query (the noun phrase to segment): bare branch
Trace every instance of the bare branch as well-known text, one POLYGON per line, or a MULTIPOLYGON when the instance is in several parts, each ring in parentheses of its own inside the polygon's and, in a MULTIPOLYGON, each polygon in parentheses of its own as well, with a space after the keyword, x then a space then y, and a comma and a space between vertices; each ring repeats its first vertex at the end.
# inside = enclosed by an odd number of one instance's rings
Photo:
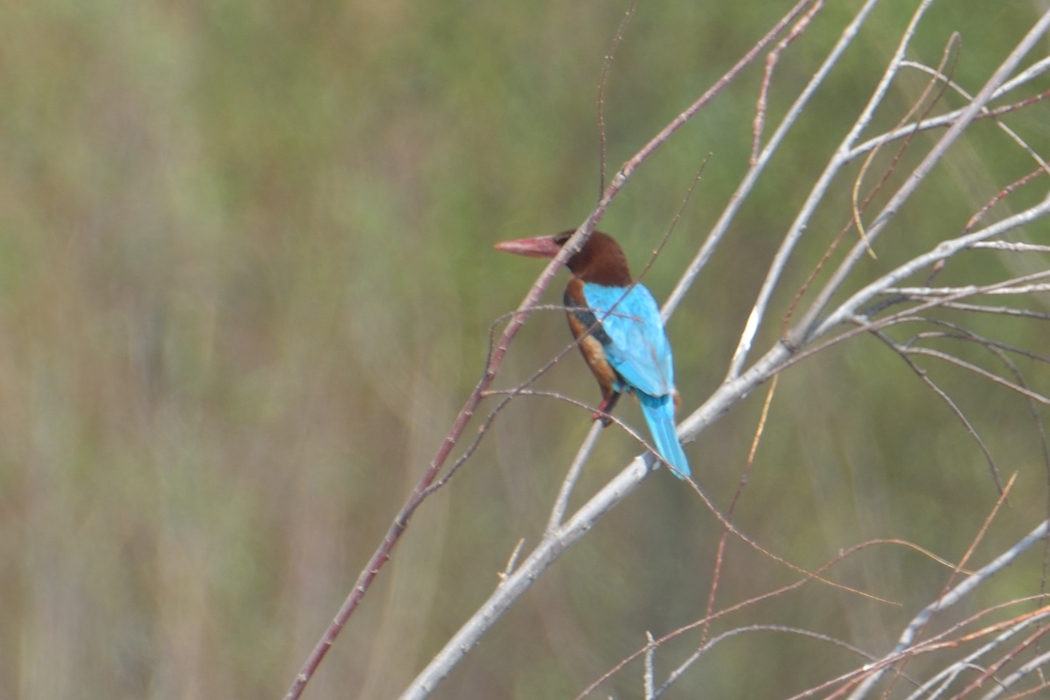
POLYGON ((593 421, 592 426, 571 465, 560 489, 550 516, 546 530, 546 536, 552 536, 561 524, 572 491, 585 463, 602 431, 603 425, 601 421, 593 421))
POLYGON ((1045 172, 1050 173, 1050 170, 1039 168, 1003 188, 988 202, 970 218, 963 230, 964 233, 969 232, 984 216, 992 208, 1012 193, 1045 172))
MULTIPOLYGON (((687 632, 706 626, 713 621, 748 608, 756 604, 798 589, 813 579, 807 576, 790 584, 735 604, 674 630, 655 641, 655 646, 658 647, 687 632)), ((889 544, 903 546, 916 551, 953 570, 955 566, 913 543, 900 540, 871 540, 840 551, 838 555, 815 570, 815 574, 819 575, 858 552, 873 546, 889 544)), ((621 670, 628 664, 646 653, 649 646, 648 644, 625 658, 584 689, 574 700, 581 700, 589 695, 603 683, 621 670)))
POLYGON ((1001 241, 980 241, 968 246, 973 249, 989 249, 1005 251, 1018 252, 1050 253, 1050 246, 1032 244, 1001 241))
POLYGON ((974 296, 982 295, 993 296, 1005 296, 1028 295, 1050 291, 1049 283, 1002 287, 990 289, 976 285, 968 285, 964 287, 888 287, 879 293, 883 294, 903 296, 911 299, 926 299, 938 297, 974 296))
MULTIPOLYGON (((1044 172, 1050 173, 1050 168, 1042 157, 1032 148, 1011 128, 999 120, 993 110, 983 106, 977 118, 985 117, 992 118, 1000 129, 1005 133, 1038 163, 1044 172)), ((968 92, 951 80, 951 77, 941 73, 940 69, 933 69, 923 64, 912 62, 905 62, 904 66, 920 70, 941 79, 959 94, 971 102, 973 98, 968 92)), ((1009 104, 1003 113, 1040 101, 1046 97, 1037 95, 1014 106, 1009 104)))
POLYGON ((656 647, 652 633, 646 630, 647 643, 646 648, 644 669, 643 682, 644 696, 645 700, 652 700, 655 698, 654 689, 653 657, 656 647))
MULTIPOLYGON (((907 136, 915 131, 920 132, 950 126, 961 114, 964 109, 958 109, 937 116, 922 120, 917 123, 907 124, 879 135, 859 144, 850 151, 849 158, 851 160, 882 145, 907 136)), ((1044 100, 1050 97, 1050 89, 1031 97, 1009 104, 994 108, 984 110, 976 117, 975 121, 995 118, 1018 110, 1044 100)))
POLYGON ((764 126, 768 92, 772 79, 772 75, 780 56, 786 48, 804 32, 815 15, 823 6, 823 0, 816 1, 809 11, 801 17, 789 33, 767 55, 766 64, 759 95, 756 105, 755 116, 753 124, 753 139, 751 155, 749 159, 749 165, 753 168, 757 165, 761 141, 761 136, 764 126))
POLYGON ((952 607, 983 583, 1010 564, 1033 544, 1046 537, 1050 521, 1044 521, 1025 537, 990 563, 963 581, 937 600, 927 606, 909 623, 893 650, 879 661, 875 669, 855 690, 850 696, 850 700, 859 700, 867 695, 888 668, 892 658, 898 657, 911 646, 917 634, 935 614, 952 607))
POLYGON ((764 631, 783 632, 811 638, 826 642, 843 648, 863 658, 874 661, 876 657, 842 640, 823 634, 804 629, 778 625, 756 624, 730 630, 717 636, 692 655, 670 674, 668 678, 657 691, 655 697, 659 697, 694 663, 705 653, 722 641, 743 633, 764 631))
POLYGON ((916 257, 867 285, 854 294, 817 325, 809 334, 810 339, 819 338, 833 326, 853 317, 859 308, 870 301, 873 297, 919 271, 939 261, 950 257, 973 243, 995 237, 1031 222, 1050 213, 1050 196, 1042 203, 975 232, 957 238, 944 241, 927 253, 916 257))
MULTIPOLYGON (((1047 10, 988 80, 973 100, 911 174, 874 220, 868 230, 868 241, 875 239, 904 203, 971 122, 1050 26, 1050 10, 1047 10)), ((789 336, 789 343, 796 345, 808 338, 823 324, 818 323, 818 317, 866 250, 863 243, 857 243, 820 292, 804 316, 789 336)), ((1050 205, 1050 198, 1043 205, 1050 205)))
POLYGON ((726 380, 735 378, 743 367, 765 313, 774 289, 781 276, 790 256, 820 201, 841 169, 848 161, 847 154, 852 145, 869 123, 876 108, 882 101, 897 70, 921 18, 933 0, 923 0, 913 15, 895 52, 874 93, 822 173, 785 236, 773 259, 732 358, 726 380))
MULTIPOLYGON (((1050 661, 1050 652, 1045 652, 1026 663, 1005 678, 997 682, 994 688, 982 697, 982 700, 993 700, 1001 695, 1011 687, 1028 675, 1039 670, 1042 666, 1050 661)), ((1047 687, 1047 683, 1044 683, 1031 690, 1035 691, 1043 689, 1047 687)), ((1040 632, 1050 631, 1047 627, 1040 632)))
POLYGON ((908 348, 903 351, 908 354, 919 354, 938 358, 965 369, 1029 398, 1045 405, 1050 405, 1050 399, 1040 394, 1008 381, 991 372, 948 354, 927 348, 908 348))
POLYGON ((976 666, 976 662, 993 650, 1010 640, 1014 636, 1032 625, 1047 619, 1050 615, 1050 609, 1043 612, 1026 617, 971 653, 932 676, 905 700, 918 700, 929 697, 935 697, 946 689, 964 670, 978 668, 982 671, 985 669, 976 666), (935 686, 939 686, 939 690, 933 691, 935 686))
POLYGON ((843 31, 837 43, 791 107, 753 165, 747 172, 703 244, 662 307, 661 314, 665 322, 670 318, 686 293, 713 254, 749 193, 771 158, 814 94, 856 36, 879 0, 867 0, 851 22, 843 31))
POLYGON ((967 432, 975 441, 986 459, 994 481, 999 492, 1003 493, 1003 486, 999 469, 987 446, 965 414, 944 390, 939 387, 928 375, 926 371, 916 365, 908 356, 913 350, 907 347, 899 345, 879 330, 873 333, 895 351, 896 351, 914 373, 940 398, 944 401, 959 420, 967 432))
POLYGON ((636 7, 637 0, 632 0, 616 32, 604 59, 598 87, 597 100, 597 120, 599 139, 599 198, 604 193, 605 187, 606 165, 606 139, 604 117, 604 92, 610 66, 636 7))
POLYGON ((521 538, 513 550, 503 571, 498 574, 499 579, 502 581, 513 572, 515 565, 525 542, 525 538, 521 538))
MULTIPOLYGON (((939 101, 947 88, 958 61, 960 49, 952 50, 961 44, 961 37, 958 32, 953 32, 943 50, 941 60, 932 79, 926 86, 914 104, 905 114, 898 123, 898 127, 909 121, 916 112, 925 104, 925 106, 919 119, 920 123, 939 101), (927 105, 926 100, 933 91, 949 59, 952 65, 948 76, 944 78, 941 88, 932 100, 927 105)), ((859 203, 859 192, 865 175, 880 148, 873 149, 866 157, 855 180, 851 195, 852 222, 865 245, 870 256, 875 259, 875 254, 865 233, 861 214, 880 191, 896 168, 918 129, 907 135, 876 184, 871 188, 863 203, 859 203)))
MULTIPOLYGON (((737 503, 748 481, 753 464, 756 451, 764 430, 769 410, 775 391, 779 375, 774 375, 763 406, 744 470, 741 474, 737 487, 726 513, 726 519, 731 520, 737 503)), ((729 531, 729 527, 723 527, 716 554, 714 571, 712 578, 705 617, 710 619, 714 609, 717 588, 729 531)), ((708 633, 708 627, 705 625, 702 631, 700 644, 703 645, 708 633)))

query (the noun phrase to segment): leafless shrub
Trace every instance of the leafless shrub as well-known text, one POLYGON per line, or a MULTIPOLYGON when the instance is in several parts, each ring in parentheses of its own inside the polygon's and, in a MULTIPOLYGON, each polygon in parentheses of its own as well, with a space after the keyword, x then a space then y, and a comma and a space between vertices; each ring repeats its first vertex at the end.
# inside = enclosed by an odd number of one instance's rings
MULTIPOLYGON (((1010 390, 1027 403, 1050 470, 1050 455, 1038 408, 1050 399, 1030 386, 1015 360, 1023 357, 1039 366, 1050 363, 1049 354, 1014 346, 971 327, 965 319, 991 315, 1039 325, 1050 317, 1026 302, 1050 290, 1050 271, 1025 272, 990 283, 937 286, 938 273, 963 251, 992 251, 1019 256, 1043 256, 1050 246, 1019 240, 1025 227, 1050 214, 1050 197, 986 224, 987 216, 1021 188, 1047 188, 1049 170, 1043 152, 1000 120, 1049 96, 1046 79, 1050 56, 1021 66, 1050 26, 1049 9, 974 91, 953 81, 959 36, 947 36, 940 62, 934 67, 907 57, 910 43, 933 0, 920 0, 880 80, 783 235, 721 384, 678 427, 682 441, 691 441, 745 397, 769 381, 766 409, 773 398, 779 372, 832 346, 865 333, 880 340, 950 408, 985 457, 1003 503, 1012 485, 965 413, 921 363, 942 362, 972 373, 974 382, 990 382, 1010 390), (961 231, 945 231, 936 245, 882 273, 865 278, 859 262, 900 235, 889 227, 904 204, 973 125, 982 120, 994 120, 1008 142, 1032 159, 1031 172, 1009 183, 975 212, 961 231), (925 90, 892 129, 869 135, 875 112, 902 71, 928 76, 925 90), (853 176, 850 216, 836 235, 826 236, 812 225, 815 212, 832 188, 853 176), (784 294, 784 276, 790 265, 809 265, 809 274, 783 319, 769 318, 773 293, 784 294), (801 263, 796 249, 806 236, 828 240, 823 257, 801 263), (780 321, 779 339, 756 359, 752 351, 761 328, 780 321), (990 370, 952 353, 958 347, 980 347, 994 363, 990 370), (912 167, 903 156, 923 147, 915 136, 923 131, 941 134, 912 167), (965 99, 964 107, 943 111, 941 98, 948 92, 965 99), (901 340, 895 331, 909 329, 912 335, 901 340), (875 158, 889 148, 893 157, 875 158)), ((874 595, 832 582, 826 571, 855 552, 884 542, 862 542, 812 572, 778 557, 732 524, 733 510, 748 478, 749 458, 734 499, 723 514, 691 480, 697 499, 723 523, 705 616, 668 635, 652 639, 582 693, 582 698, 637 657, 643 659, 642 695, 657 698, 688 669, 703 662, 705 653, 729 637, 754 633, 803 635, 847 648, 858 656, 858 667, 794 697, 870 697, 894 692, 906 698, 971 697, 984 686, 984 697, 1024 697, 1047 687, 1041 671, 1050 654, 1040 650, 1039 640, 1050 628, 1050 611, 1038 590, 1022 598, 990 602, 980 613, 935 631, 932 625, 938 614, 970 595, 1047 534, 1047 520, 987 565, 968 569, 970 551, 959 563, 945 563, 951 572, 940 595, 915 616, 889 653, 861 649, 821 632, 750 621, 712 636, 710 623, 803 585, 832 585, 870 599, 874 595), (732 536, 798 573, 795 583, 719 610, 716 596, 726 542, 732 536), (702 631, 697 650, 663 679, 654 677, 653 660, 665 642, 693 629, 702 631), (907 661, 932 654, 938 659, 938 670, 909 675, 907 661)), ((286 697, 296 699, 397 543, 414 510, 473 453, 473 445, 451 466, 447 460, 485 398, 496 402, 474 441, 474 447, 501 408, 517 396, 545 394, 530 387, 546 367, 512 390, 493 391, 490 386, 517 331, 538 307, 540 296, 566 258, 590 233, 637 166, 763 52, 766 65, 756 105, 748 169, 662 309, 667 320, 713 255, 790 129, 805 117, 815 91, 833 70, 878 2, 867 0, 844 28, 837 43, 768 137, 767 93, 782 53, 801 38, 824 1, 802 0, 737 64, 613 175, 598 204, 559 257, 547 267, 499 335, 493 334, 487 367, 426 473, 396 519, 286 697)), ((647 452, 632 461, 574 512, 568 510, 569 496, 603 426, 596 421, 573 461, 553 505, 544 536, 534 547, 516 547, 494 592, 406 689, 402 698, 424 698, 550 565, 659 466, 647 452)), ((764 410, 750 451, 753 459, 767 416, 764 410)), ((973 541, 975 547, 996 512, 992 512, 973 541)))

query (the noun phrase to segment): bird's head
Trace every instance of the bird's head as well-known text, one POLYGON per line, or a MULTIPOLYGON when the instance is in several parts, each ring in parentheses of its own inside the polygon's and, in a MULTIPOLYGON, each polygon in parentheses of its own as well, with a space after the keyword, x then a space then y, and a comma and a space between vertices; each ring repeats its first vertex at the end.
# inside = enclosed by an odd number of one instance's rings
MULTIPOLYGON (((631 284, 631 277, 625 255, 619 245, 610 235, 594 230, 582 248, 565 263, 572 273, 583 281, 608 286, 616 286, 625 287, 631 284)), ((554 258, 576 230, 568 230, 555 235, 504 241, 495 245, 496 250, 530 257, 554 258)))

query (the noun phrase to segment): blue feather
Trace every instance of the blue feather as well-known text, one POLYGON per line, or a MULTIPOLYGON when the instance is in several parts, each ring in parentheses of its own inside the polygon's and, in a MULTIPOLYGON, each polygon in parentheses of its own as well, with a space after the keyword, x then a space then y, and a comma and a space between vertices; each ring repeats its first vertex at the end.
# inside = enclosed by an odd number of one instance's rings
POLYGON ((674 421, 674 401, 672 396, 654 397, 639 391, 635 392, 643 413, 646 419, 657 450, 662 458, 671 465, 671 473, 681 479, 691 474, 689 464, 677 436, 674 421))
POLYGON ((602 313, 597 314, 603 328, 610 341, 604 348, 607 360, 630 386, 653 396, 667 395, 672 391, 674 384, 671 348, 664 332, 657 305, 650 292, 640 283, 627 290, 620 287, 608 287, 586 282, 583 286, 584 299, 590 308, 602 313))
POLYGON ((606 337, 602 342, 606 359, 621 379, 614 388, 618 391, 630 390, 636 395, 640 403, 658 452, 672 467, 672 473, 681 478, 690 474, 690 467, 675 432, 673 395, 674 385, 672 352, 664 331, 657 304, 649 291, 639 283, 628 289, 585 283, 583 287, 584 300, 596 313, 606 337))

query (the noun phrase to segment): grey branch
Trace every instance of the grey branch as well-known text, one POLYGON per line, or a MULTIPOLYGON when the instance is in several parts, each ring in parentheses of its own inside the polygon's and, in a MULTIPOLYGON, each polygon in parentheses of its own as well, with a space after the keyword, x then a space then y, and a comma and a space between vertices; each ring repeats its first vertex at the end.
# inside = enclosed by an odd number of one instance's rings
MULTIPOLYGON (((882 232, 889 221, 910 197, 947 151, 950 146, 955 143, 972 121, 1022 60, 1050 27, 1050 10, 1047 10, 997 69, 958 118, 913 171, 868 227, 865 240, 857 242, 818 294, 816 299, 790 335, 791 343, 799 343, 810 338, 819 316, 860 259, 869 249, 871 243, 882 232)), ((826 320, 820 327, 828 325, 826 320)), ((1050 205, 1050 200, 1043 203, 1050 205)))

